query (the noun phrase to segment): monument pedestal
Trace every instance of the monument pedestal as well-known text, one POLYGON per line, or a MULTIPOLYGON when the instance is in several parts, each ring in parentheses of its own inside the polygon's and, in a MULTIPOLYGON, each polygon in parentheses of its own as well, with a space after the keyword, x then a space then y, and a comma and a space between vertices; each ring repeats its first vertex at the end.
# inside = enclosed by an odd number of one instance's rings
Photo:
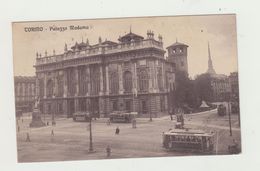
POLYGON ((45 126, 45 124, 41 119, 41 113, 39 109, 38 108, 34 108, 32 114, 32 120, 30 124, 30 127, 40 127, 45 126))

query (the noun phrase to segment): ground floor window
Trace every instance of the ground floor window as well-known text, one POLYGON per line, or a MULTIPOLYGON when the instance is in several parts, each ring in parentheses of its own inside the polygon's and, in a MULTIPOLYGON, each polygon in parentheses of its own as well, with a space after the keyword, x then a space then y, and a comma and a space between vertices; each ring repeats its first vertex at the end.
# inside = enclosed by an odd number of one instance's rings
POLYGON ((113 111, 117 111, 118 109, 118 107, 117 100, 113 100, 115 101, 112 101, 112 109, 113 111))
POLYGON ((125 103, 125 109, 127 112, 131 112, 131 101, 129 100, 128 99, 125 103))
POLYGON ((165 100, 164 96, 161 96, 160 99, 160 104, 161 112, 164 112, 165 110, 165 100))
POLYGON ((145 114, 148 113, 148 108, 147 101, 146 100, 142 100, 141 103, 141 112, 145 114))
POLYGON ((58 103, 58 112, 59 114, 63 113, 63 107, 62 103, 58 103))
POLYGON ((80 111, 86 111, 87 110, 86 99, 80 99, 79 102, 79 107, 80 111))
POLYGON ((51 114, 51 103, 48 103, 47 106, 47 114, 51 114))

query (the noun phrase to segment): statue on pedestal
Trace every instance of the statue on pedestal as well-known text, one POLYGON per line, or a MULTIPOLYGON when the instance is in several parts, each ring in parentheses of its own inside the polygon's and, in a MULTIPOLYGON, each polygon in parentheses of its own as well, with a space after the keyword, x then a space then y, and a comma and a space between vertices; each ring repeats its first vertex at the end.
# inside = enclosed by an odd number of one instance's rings
POLYGON ((32 120, 30 124, 30 127, 40 127, 45 126, 45 124, 41 119, 41 113, 39 109, 40 99, 41 98, 37 97, 35 102, 34 107, 32 114, 32 120))

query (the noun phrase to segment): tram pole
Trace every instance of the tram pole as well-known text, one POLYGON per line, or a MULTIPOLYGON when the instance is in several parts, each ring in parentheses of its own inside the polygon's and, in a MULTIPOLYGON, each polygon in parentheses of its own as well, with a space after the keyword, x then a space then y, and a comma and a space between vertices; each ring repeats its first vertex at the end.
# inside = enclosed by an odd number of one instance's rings
MULTIPOLYGON (((230 135, 231 137, 232 135, 232 131, 231 122, 231 118, 230 105, 230 98, 228 98, 228 111, 229 121, 230 135)), ((230 96, 229 95, 229 97, 230 97, 230 96)))
POLYGON ((89 127, 90 131, 90 137, 89 135, 90 141, 89 148, 89 152, 93 152, 94 151, 93 148, 92 135, 92 116, 90 116, 90 120, 89 125, 90 129, 89 127))
POLYGON ((90 107, 90 104, 89 106, 91 110, 90 111, 90 116, 89 114, 90 119, 89 124, 89 150, 90 154, 92 152, 94 152, 93 146, 92 135, 92 117, 94 110, 93 106, 90 107))

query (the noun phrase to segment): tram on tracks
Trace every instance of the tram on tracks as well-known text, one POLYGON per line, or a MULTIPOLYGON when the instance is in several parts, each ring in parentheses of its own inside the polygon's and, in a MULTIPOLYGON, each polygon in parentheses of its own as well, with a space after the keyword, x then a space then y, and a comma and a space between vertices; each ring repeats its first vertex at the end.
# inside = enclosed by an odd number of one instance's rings
POLYGON ((128 112, 116 111, 118 112, 114 112, 109 114, 109 118, 111 122, 115 122, 120 123, 118 122, 125 123, 131 123, 135 118, 137 114, 137 112, 128 112))
POLYGON ((176 151, 196 152, 202 153, 209 154, 213 153, 214 147, 214 133, 207 133, 201 130, 178 129, 177 129, 173 129, 166 132, 163 132, 163 147, 169 150, 176 151))

